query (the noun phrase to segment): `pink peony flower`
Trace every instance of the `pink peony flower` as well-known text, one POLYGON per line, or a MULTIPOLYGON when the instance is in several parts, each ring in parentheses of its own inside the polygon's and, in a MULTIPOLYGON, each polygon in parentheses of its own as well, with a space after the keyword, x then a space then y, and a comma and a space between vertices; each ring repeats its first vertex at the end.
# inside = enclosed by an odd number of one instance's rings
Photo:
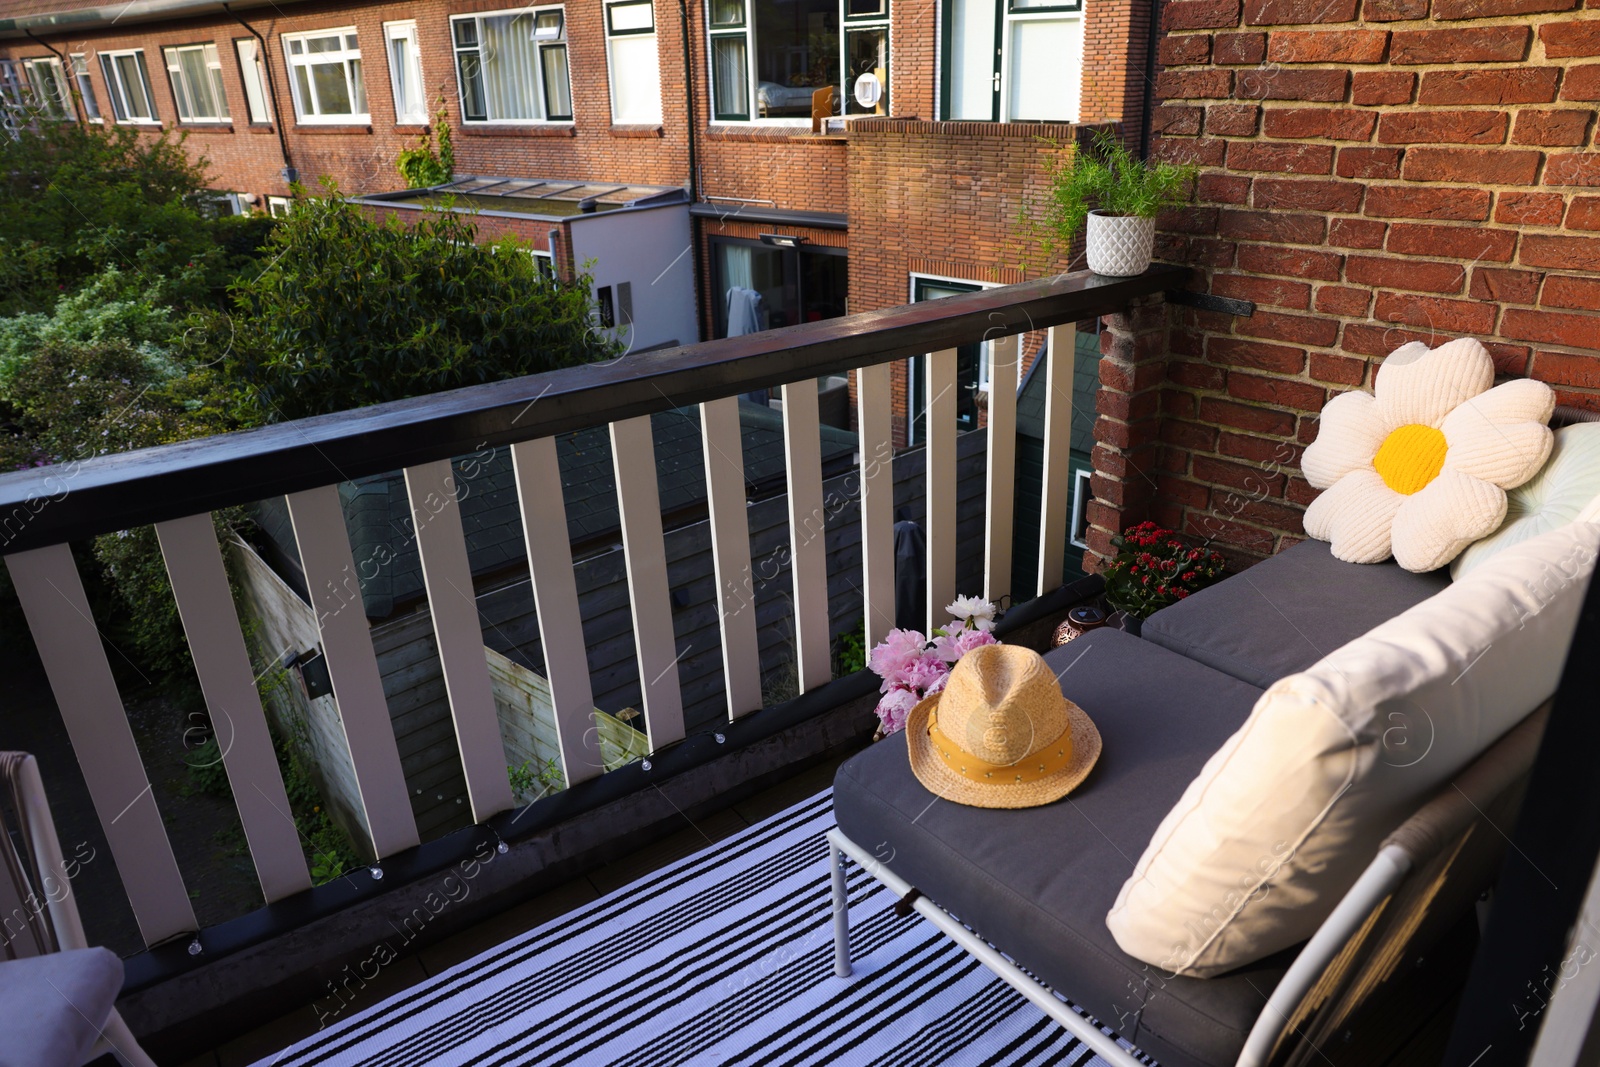
POLYGON ((924 695, 941 689, 949 669, 945 661, 932 651, 923 654, 909 665, 904 674, 904 685, 924 695))
POLYGON ((922 655, 927 646, 927 639, 920 632, 902 629, 893 629, 887 635, 884 641, 873 648, 868 657, 868 667, 885 680, 884 692, 891 686, 900 683, 908 667, 922 655))
POLYGON ((968 651, 979 646, 997 643, 996 639, 988 631, 977 629, 959 629, 936 638, 933 645, 933 653, 946 663, 955 663, 968 651))
POLYGON ((919 698, 911 690, 897 687, 889 691, 880 701, 875 710, 880 719, 884 733, 889 734, 900 731, 904 728, 908 714, 917 703, 919 698))

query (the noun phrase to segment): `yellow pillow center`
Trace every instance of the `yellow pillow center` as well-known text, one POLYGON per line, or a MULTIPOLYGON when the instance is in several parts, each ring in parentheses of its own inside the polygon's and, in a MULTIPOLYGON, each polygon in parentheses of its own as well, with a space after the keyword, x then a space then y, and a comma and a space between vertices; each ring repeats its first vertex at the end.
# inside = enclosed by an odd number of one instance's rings
POLYGON ((1374 457, 1374 466, 1387 485, 1399 494, 1413 495, 1437 477, 1446 458, 1447 442, 1444 434, 1438 429, 1423 424, 1408 424, 1395 429, 1385 439, 1374 457))

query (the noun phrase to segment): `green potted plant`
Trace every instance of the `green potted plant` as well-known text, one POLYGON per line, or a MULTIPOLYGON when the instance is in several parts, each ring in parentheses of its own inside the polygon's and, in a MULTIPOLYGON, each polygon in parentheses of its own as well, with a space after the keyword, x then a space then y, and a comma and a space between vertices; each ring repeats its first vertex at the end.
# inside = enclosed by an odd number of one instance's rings
POLYGON ((1112 276, 1134 276, 1147 269, 1152 258, 1156 216, 1162 209, 1186 202, 1188 189, 1198 172, 1194 166, 1136 159, 1111 131, 1099 130, 1088 147, 1069 145, 1049 163, 1049 193, 1041 216, 1033 224, 1042 231, 1041 248, 1048 258, 1067 249, 1081 228, 1086 227, 1086 253, 1089 268, 1097 274, 1112 276))

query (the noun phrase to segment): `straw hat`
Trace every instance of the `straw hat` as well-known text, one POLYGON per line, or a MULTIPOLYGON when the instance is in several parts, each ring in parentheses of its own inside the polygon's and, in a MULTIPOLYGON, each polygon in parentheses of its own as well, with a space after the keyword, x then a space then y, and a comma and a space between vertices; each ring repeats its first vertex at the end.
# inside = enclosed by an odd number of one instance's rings
POLYGON ((1097 729, 1081 708, 1063 696, 1057 678, 1039 654, 1017 645, 993 644, 970 649, 955 665, 943 690, 919 702, 908 715, 906 729, 908 753, 913 773, 926 788, 943 798, 967 805, 990 808, 1022 808, 1052 803, 1076 788, 1088 775, 1100 754, 1101 742, 1097 729))

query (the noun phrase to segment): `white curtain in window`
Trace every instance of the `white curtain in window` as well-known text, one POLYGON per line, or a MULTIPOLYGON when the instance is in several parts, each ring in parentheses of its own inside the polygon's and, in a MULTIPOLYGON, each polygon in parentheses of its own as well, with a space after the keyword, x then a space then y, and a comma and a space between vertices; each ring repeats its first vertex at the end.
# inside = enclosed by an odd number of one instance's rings
POLYGON ((616 37, 609 41, 613 99, 613 121, 620 124, 656 124, 662 121, 661 94, 657 37, 653 34, 616 37))
POLYGON ((483 36, 481 54, 489 116, 495 120, 527 120, 543 118, 538 96, 538 49, 532 38, 533 17, 525 15, 485 17, 481 21, 483 36))
POLYGON ((1006 118, 1013 120, 1032 120, 1077 121, 1079 106, 1079 78, 1068 73, 1079 69, 1070 57, 1081 56, 1081 21, 1028 19, 1012 21, 1009 61, 1010 98, 1006 118))
POLYGON ((989 121, 993 116, 995 57, 995 0, 952 0, 951 56, 947 112, 950 118, 989 121))
POLYGON ((746 288, 754 288, 752 251, 751 247, 723 244, 721 248, 723 259, 723 277, 727 288, 741 287, 746 288))
POLYGON ((746 42, 743 36, 717 36, 712 39, 715 85, 715 110, 718 115, 745 115, 749 114, 746 57, 746 42))

